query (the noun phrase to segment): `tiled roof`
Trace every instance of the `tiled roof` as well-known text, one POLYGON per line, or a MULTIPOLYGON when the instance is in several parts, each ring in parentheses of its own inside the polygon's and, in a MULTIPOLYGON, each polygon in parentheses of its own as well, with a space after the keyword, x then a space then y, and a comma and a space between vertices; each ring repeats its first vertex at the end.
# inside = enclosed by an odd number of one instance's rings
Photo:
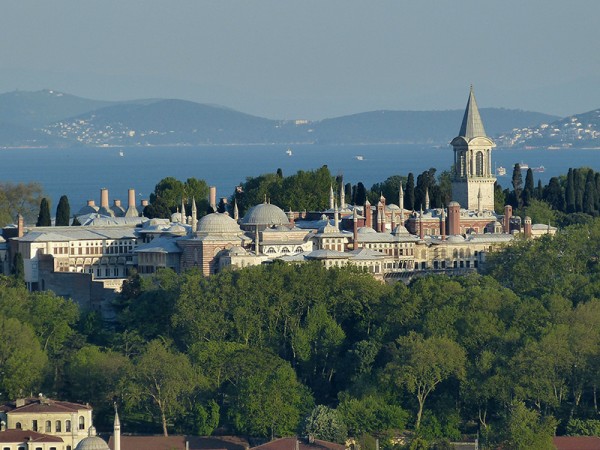
POLYGON ((87 405, 61 401, 55 401, 50 399, 28 398, 24 400, 25 404, 23 406, 17 407, 15 402, 10 402, 6 403, 0 407, 0 410, 11 414, 44 413, 59 413, 63 412, 68 413, 84 410, 92 410, 91 406, 87 405))
POLYGON ((557 450, 600 450, 600 437, 592 436, 560 436, 553 438, 553 444, 556 446, 557 450))
POLYGON ((57 436, 53 436, 39 433, 33 431, 14 429, 8 429, 0 432, 0 443, 4 444, 13 443, 36 442, 63 442, 63 439, 57 436))
POLYGON ((477 105, 472 87, 471 88, 469 98, 463 119, 459 133, 459 135, 468 139, 471 139, 475 137, 486 137, 486 135, 477 105))
MULTIPOLYGON (((215 450, 219 449, 230 450, 244 450, 248 448, 247 442, 240 438, 227 436, 219 437, 177 436, 122 436, 120 440, 122 450, 185 450, 185 443, 189 441, 189 450, 215 450)), ((110 450, 114 449, 114 440, 112 435, 108 443, 110 450)))
POLYGON ((344 450, 345 446, 344 445, 315 439, 313 443, 308 443, 305 439, 287 438, 280 438, 256 447, 253 447, 252 450, 344 450))

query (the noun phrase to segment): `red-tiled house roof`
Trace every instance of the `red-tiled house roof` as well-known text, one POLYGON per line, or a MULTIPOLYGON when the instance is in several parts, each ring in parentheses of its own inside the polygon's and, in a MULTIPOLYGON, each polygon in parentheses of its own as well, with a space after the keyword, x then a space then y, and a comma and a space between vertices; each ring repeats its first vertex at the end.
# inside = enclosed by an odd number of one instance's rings
MULTIPOLYGON (((189 450, 246 450, 248 446, 247 442, 240 438, 227 436, 211 437, 185 436, 170 436, 166 437, 162 436, 127 436, 121 435, 121 450, 186 450, 186 441, 189 442, 189 450)), ((114 449, 114 437, 110 436, 108 444, 110 449, 114 449)))
POLYGON ((32 431, 13 429, 8 429, 0 432, 0 443, 4 444, 13 443, 36 442, 46 442, 50 443, 54 442, 58 442, 62 443, 63 439, 57 436, 53 436, 32 431))
POLYGON ((9 414, 30 413, 67 413, 76 412, 82 410, 92 410, 91 406, 87 405, 62 401, 58 401, 45 398, 27 398, 12 402, 8 402, 0 406, 0 412, 11 413, 9 414))
POLYGON ((312 443, 310 443, 303 439, 299 439, 292 437, 290 438, 283 438, 274 440, 256 447, 253 447, 252 450, 345 450, 345 445, 315 439, 312 443))
POLYGON ((600 450, 600 437, 592 436, 559 436, 553 438, 553 444, 556 446, 557 450, 600 450))

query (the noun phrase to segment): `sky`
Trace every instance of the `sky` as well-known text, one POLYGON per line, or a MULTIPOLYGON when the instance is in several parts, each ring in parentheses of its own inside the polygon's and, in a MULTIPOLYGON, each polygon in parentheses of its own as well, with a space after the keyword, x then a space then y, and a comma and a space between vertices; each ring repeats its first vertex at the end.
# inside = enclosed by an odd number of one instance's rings
POLYGON ((0 91, 51 89, 98 100, 128 100, 142 98, 175 98, 220 105, 255 115, 276 119, 319 119, 381 109, 399 110, 464 109, 471 83, 475 89, 479 107, 502 107, 535 111, 564 116, 600 108, 599 0, 418 0, 179 0, 175 1, 137 0, 54 0, 50 2, 21 0, 2 3, 0 10, 0 91))

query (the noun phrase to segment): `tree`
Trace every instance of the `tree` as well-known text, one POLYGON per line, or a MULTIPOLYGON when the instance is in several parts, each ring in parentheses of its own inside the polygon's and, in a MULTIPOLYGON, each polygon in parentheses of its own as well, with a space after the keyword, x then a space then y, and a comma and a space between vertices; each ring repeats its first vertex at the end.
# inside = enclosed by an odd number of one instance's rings
POLYGON ((408 210, 414 210, 416 206, 415 201, 415 185, 414 176, 411 172, 408 175, 406 186, 404 202, 405 203, 404 207, 408 210))
POLYGON ((69 226, 70 222, 70 208, 68 199, 66 195, 60 197, 56 212, 55 226, 69 226))
POLYGON ((254 352, 238 352, 238 357, 236 363, 244 366, 233 384, 230 394, 231 404, 228 414, 238 432, 258 436, 269 437, 282 436, 294 433, 304 415, 311 406, 312 399, 308 391, 297 379, 294 371, 290 365, 276 356, 264 354, 258 355, 254 352))
POLYGON ((534 185, 533 172, 531 168, 528 168, 526 173, 525 184, 523 192, 523 205, 528 206, 533 198, 535 198, 535 190, 534 185))
POLYGON ((565 211, 565 197, 561 186, 557 177, 552 177, 547 185, 544 189, 543 199, 550 204, 553 209, 557 211, 565 211))
POLYGON ((573 168, 569 168, 567 176, 565 195, 566 209, 566 213, 572 213, 576 212, 575 187, 573 168))
POLYGON ((37 216, 42 195, 42 187, 37 183, 19 183, 15 184, 8 182, 0 183, 0 226, 4 226, 13 222, 16 214, 22 214, 26 223, 31 223, 35 221, 37 216))
POLYGON ((354 201, 356 205, 364 205, 367 198, 367 194, 366 189, 362 182, 357 183, 356 191, 354 201))
POLYGON ((539 413, 528 409, 523 402, 513 402, 510 407, 505 421, 504 430, 503 448, 508 448, 516 450, 544 450, 553 448, 552 439, 556 428, 557 422, 551 417, 541 418, 539 413))
POLYGON ((309 416, 305 419, 304 430, 304 434, 314 438, 331 442, 341 443, 345 443, 348 436, 348 431, 340 414, 335 410, 323 405, 317 405, 311 412, 309 416))
POLYGON ((35 389, 39 389, 47 362, 47 357, 41 348, 40 344, 31 327, 14 318, 8 318, 0 314, 0 391, 9 398, 15 398, 27 394, 35 389))
POLYGON ((22 282, 24 282, 24 262, 22 254, 20 252, 16 252, 14 257, 13 260, 12 273, 16 279, 22 282))
POLYGON ((142 406, 150 412, 159 416, 162 426, 164 436, 168 436, 168 422, 184 412, 186 397, 192 393, 196 386, 196 376, 188 359, 185 355, 172 351, 161 340, 153 340, 148 345, 145 351, 135 359, 132 368, 124 381, 125 385, 123 388, 126 402, 133 406, 142 406))
POLYGON ((40 207, 38 217, 36 224, 37 227, 49 226, 51 225, 50 208, 48 200, 44 196, 40 203, 40 207))
POLYGON ((339 397, 340 401, 337 410, 342 417, 351 436, 360 436, 364 434, 379 433, 394 429, 404 430, 408 417, 408 413, 398 406, 390 403, 383 396, 369 395, 359 398, 355 398, 346 393, 341 393, 339 397))
POLYGON ((416 417, 415 429, 419 429, 426 399, 441 382, 451 377, 462 378, 465 373, 466 354, 463 348, 455 342, 445 337, 435 337, 425 338, 412 332, 407 336, 398 339, 400 353, 396 359, 387 365, 388 373, 394 373, 395 382, 406 387, 408 391, 414 394, 418 402, 418 411, 416 417))
POLYGON ((523 183, 521 170, 520 166, 517 162, 513 169, 512 179, 512 183, 514 195, 514 199, 515 201, 513 205, 514 208, 519 208, 523 205, 522 199, 523 183))

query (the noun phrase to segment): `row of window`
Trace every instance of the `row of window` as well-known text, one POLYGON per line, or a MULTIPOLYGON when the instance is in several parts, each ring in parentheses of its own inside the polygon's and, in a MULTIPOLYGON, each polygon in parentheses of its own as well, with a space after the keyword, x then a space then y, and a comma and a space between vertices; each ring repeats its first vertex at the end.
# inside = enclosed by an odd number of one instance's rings
MULTIPOLYGON (((32 420, 31 425, 31 430, 36 432, 53 433, 52 421, 49 420, 45 421, 45 426, 42 431, 41 425, 38 424, 38 420, 32 420)), ((57 419, 54 423, 54 433, 62 433, 62 421, 57 419)), ((78 430, 85 430, 85 417, 80 415, 78 423, 78 430)), ((71 420, 65 420, 65 427, 64 425, 65 432, 71 432, 72 425, 71 424, 71 420)), ((16 422, 15 427, 17 429, 22 429, 22 422, 16 422)))

